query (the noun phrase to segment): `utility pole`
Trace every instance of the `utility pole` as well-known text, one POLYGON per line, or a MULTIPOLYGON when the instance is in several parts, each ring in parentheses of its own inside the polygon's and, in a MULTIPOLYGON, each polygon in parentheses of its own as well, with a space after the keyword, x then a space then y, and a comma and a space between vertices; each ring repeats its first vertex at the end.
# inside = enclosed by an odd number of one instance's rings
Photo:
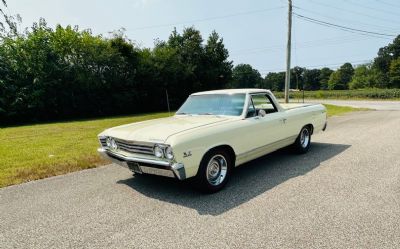
POLYGON ((292 16, 292 0, 288 0, 288 33, 287 42, 286 61, 286 67, 285 86, 285 103, 288 103, 289 101, 289 97, 290 77, 290 71, 291 51, 291 36, 292 16))

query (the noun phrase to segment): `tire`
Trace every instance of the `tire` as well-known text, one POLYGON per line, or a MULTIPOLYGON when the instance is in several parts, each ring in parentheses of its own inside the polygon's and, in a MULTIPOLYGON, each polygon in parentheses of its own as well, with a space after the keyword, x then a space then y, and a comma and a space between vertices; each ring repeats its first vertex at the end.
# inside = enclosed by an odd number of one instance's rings
POLYGON ((202 160, 197 174, 194 180, 194 187, 203 192, 208 193, 214 193, 219 191, 224 188, 230 177, 233 166, 233 162, 232 157, 226 150, 222 149, 215 149, 210 151, 204 156, 202 160))
POLYGON ((311 142, 311 131, 310 126, 304 126, 301 130, 295 142, 292 147, 293 147, 294 151, 299 154, 303 154, 307 152, 309 150, 311 142))

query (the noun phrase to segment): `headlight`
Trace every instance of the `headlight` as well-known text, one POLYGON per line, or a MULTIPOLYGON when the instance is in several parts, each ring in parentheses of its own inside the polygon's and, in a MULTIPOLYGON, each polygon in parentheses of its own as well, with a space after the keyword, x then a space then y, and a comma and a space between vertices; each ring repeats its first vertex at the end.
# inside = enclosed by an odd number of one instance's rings
POLYGON ((173 153, 172 148, 173 147, 170 146, 166 147, 165 151, 165 155, 167 159, 172 160, 174 157, 173 153))
POLYGON ((159 158, 162 158, 164 154, 163 151, 163 150, 159 145, 155 145, 154 150, 154 155, 159 158))
POLYGON ((106 141, 107 147, 113 150, 117 150, 118 148, 118 147, 114 139, 110 137, 107 137, 106 141))
POLYGON ((107 147, 111 148, 111 138, 109 137, 106 138, 106 143, 107 147))

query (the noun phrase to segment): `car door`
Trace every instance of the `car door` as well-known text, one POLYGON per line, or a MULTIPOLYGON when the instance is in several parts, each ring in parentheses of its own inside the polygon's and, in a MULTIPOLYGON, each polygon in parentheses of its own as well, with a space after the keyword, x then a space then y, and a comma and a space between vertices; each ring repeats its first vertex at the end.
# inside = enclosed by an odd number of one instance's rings
POLYGON ((267 153, 276 149, 276 145, 285 137, 285 127, 284 114, 279 111, 269 96, 265 93, 261 93, 259 94, 251 94, 246 117, 243 121, 246 128, 246 139, 248 147, 248 153, 245 157, 254 158, 267 153))

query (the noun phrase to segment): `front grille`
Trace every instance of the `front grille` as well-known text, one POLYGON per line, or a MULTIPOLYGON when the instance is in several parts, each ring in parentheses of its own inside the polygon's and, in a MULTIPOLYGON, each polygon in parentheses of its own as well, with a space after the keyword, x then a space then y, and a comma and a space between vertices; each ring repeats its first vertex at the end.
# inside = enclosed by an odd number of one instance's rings
POLYGON ((142 144, 135 142, 126 141, 120 140, 115 139, 117 145, 120 150, 126 151, 131 153, 148 154, 152 155, 154 154, 152 145, 142 144))

